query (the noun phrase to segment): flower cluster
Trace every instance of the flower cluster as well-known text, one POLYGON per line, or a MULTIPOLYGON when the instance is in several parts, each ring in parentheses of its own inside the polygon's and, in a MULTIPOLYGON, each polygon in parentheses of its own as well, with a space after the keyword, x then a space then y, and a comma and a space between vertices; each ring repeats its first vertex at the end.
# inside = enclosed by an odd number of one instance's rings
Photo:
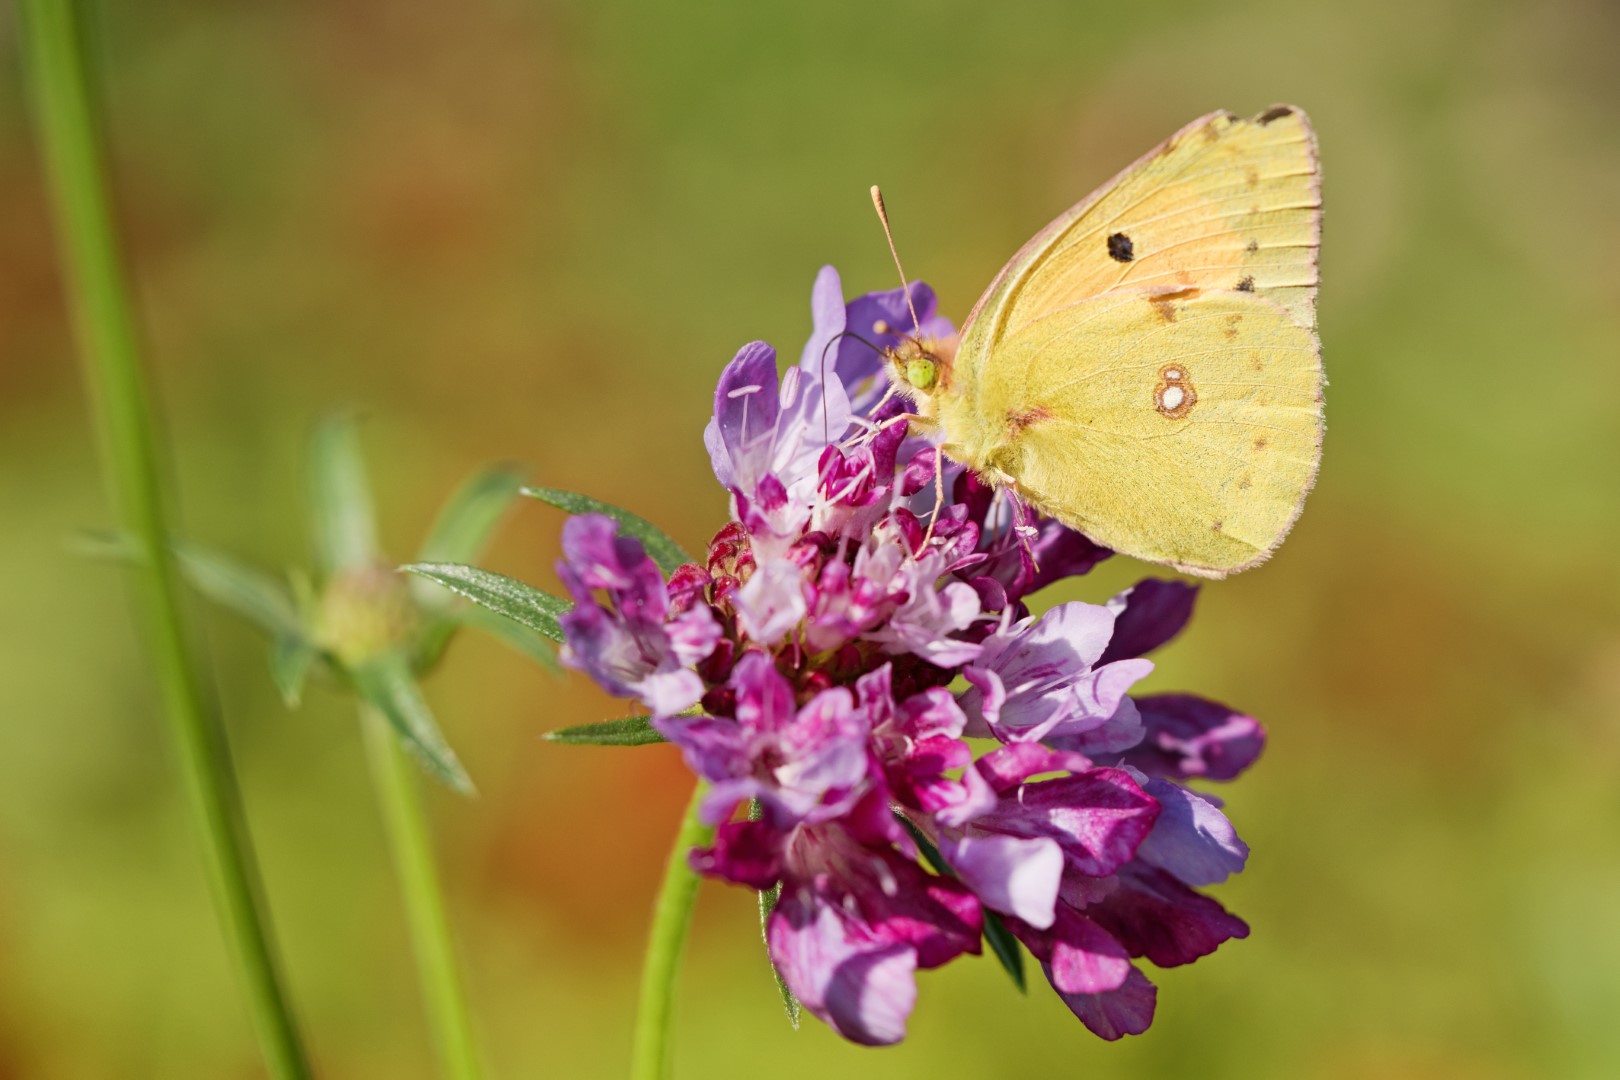
POLYGON ((1068 602, 1032 617, 1027 597, 1052 581, 1086 572, 1111 553, 941 458, 936 445, 912 430, 872 347, 897 348, 906 332, 937 341, 953 333, 924 285, 844 302, 837 273, 826 267, 814 286, 814 332, 800 362, 779 379, 773 349, 749 344, 722 372, 705 443, 734 509, 700 565, 683 566, 665 582, 639 544, 602 516, 569 520, 560 571, 576 605, 563 619, 566 661, 618 695, 638 697, 709 789, 701 812, 718 829, 713 844, 690 855, 698 871, 758 889, 781 888, 765 934, 773 963, 803 1006, 858 1044, 888 1044, 902 1039, 916 993, 914 973, 981 950, 988 920, 998 920, 1029 950, 1060 997, 1089 1029, 1108 1040, 1147 1029, 1157 991, 1132 960, 1168 967, 1195 961, 1248 927, 1198 890, 1242 869, 1248 852, 1211 796, 1190 790, 1187 780, 1231 780, 1260 754, 1264 732, 1252 718, 1199 696, 1130 694, 1154 664, 1144 656, 1174 637, 1192 614, 1195 586, 1149 578, 1102 605, 1068 602))

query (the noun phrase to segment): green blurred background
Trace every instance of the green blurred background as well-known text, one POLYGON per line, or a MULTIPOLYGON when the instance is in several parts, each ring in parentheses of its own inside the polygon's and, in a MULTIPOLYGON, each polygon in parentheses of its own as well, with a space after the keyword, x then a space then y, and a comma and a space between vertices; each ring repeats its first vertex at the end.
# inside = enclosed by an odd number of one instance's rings
MULTIPOLYGON (((1217 895, 1253 925, 1252 937, 1162 978, 1159 1020, 1144 1038, 1097 1042, 1044 989, 1022 1000, 989 959, 924 974, 909 1041, 886 1052, 847 1047, 814 1021, 791 1033, 762 960, 750 893, 706 884, 684 980, 676 1048, 682 1076, 1560 1077, 1620 1075, 1620 484, 1620 122, 1620 15, 1609 0, 1189 4, 806 3, 705 6, 372 0, 231 5, 167 1, 99 12, 117 175, 190 535, 273 567, 306 562, 299 483, 303 434, 328 406, 363 405, 386 536, 404 557, 458 477, 490 459, 525 461, 536 479, 634 506, 696 549, 726 512, 699 440, 717 370, 743 342, 762 337, 797 356, 816 268, 835 262, 852 293, 895 284, 865 186, 882 181, 908 270, 934 284, 958 321, 999 265, 1040 224, 1187 120, 1211 109, 1302 104, 1317 122, 1327 180, 1321 323, 1331 384, 1325 469, 1299 528, 1271 564, 1206 590, 1192 631, 1162 656, 1154 687, 1197 689, 1247 707, 1270 725, 1269 751, 1230 795, 1229 811, 1254 850, 1249 870, 1217 895)), ((6 15, 0 131, 0 1076, 217 1078, 261 1075, 245 1009, 219 936, 118 572, 66 554, 72 529, 107 523, 16 68, 15 31, 6 15)), ((621 1076, 649 899, 690 780, 668 747, 613 751, 546 746, 543 730, 625 712, 578 677, 554 678, 486 639, 462 638, 427 691, 483 796, 433 798, 474 1001, 497 1076, 621 1076)), ((427 1078, 432 1066, 353 717, 330 691, 283 712, 254 633, 228 616, 202 613, 297 1002, 325 1076, 427 1078)), ((532 503, 514 513, 486 565, 548 586, 561 515, 532 503)), ((1118 560, 1047 599, 1102 598, 1144 569, 1118 560)))

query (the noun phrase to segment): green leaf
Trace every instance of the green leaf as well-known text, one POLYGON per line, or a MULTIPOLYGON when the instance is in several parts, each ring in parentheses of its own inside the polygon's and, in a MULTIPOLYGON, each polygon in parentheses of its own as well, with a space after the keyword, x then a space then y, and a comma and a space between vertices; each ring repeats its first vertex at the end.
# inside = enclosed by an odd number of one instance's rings
POLYGON ((500 616, 486 608, 475 606, 464 609, 455 616, 459 623, 482 630, 551 670, 561 670, 555 647, 549 640, 530 628, 500 616))
POLYGON ((537 589, 513 578, 461 564, 411 564, 400 569, 435 582, 495 613, 529 628, 558 643, 564 640, 558 618, 572 607, 571 603, 537 589))
POLYGON ((781 884, 780 883, 758 893, 761 931, 762 938, 767 944, 767 959, 787 1017, 791 1027, 795 1030, 799 1029, 802 1010, 801 1004, 792 990, 786 983, 775 963, 769 959, 767 930, 768 920, 780 896, 781 884))
POLYGON ((201 593, 219 605, 235 612, 274 634, 303 638, 306 631, 289 591, 274 578, 223 554, 188 545, 176 545, 183 576, 201 593))
MULTIPOLYGON (((455 612, 428 618, 417 635, 412 660, 413 671, 425 673, 437 665, 452 638, 463 624, 455 612)), ((468 611, 482 611, 478 608, 469 608, 468 611)))
MULTIPOLYGON (((500 465, 481 470, 463 483, 445 504, 418 553, 418 563, 464 563, 479 557, 492 531, 520 489, 523 475, 512 466, 500 465)), ((416 662, 418 670, 427 670, 435 665, 454 634, 463 624, 476 621, 463 616, 463 608, 444 587, 427 578, 413 577, 410 582, 411 597, 430 620, 420 636, 416 662)), ((494 617, 482 608, 473 607, 464 611, 486 617, 482 625, 555 670, 555 655, 541 644, 530 630, 494 617), (506 626, 521 637, 521 642, 504 634, 506 626)))
POLYGON ((660 570, 667 576, 681 565, 695 561, 667 534, 641 517, 621 508, 580 494, 550 488, 524 487, 521 493, 573 514, 602 514, 614 519, 624 533, 638 539, 660 570))
POLYGON ((983 910, 985 940, 995 955, 1020 991, 1027 993, 1022 950, 1018 941, 1008 929, 998 913, 988 910, 983 910))
MULTIPOLYGON (((220 552, 191 544, 173 543, 182 574, 188 583, 206 598, 254 623, 274 637, 289 636, 303 638, 306 632, 296 604, 288 590, 273 577, 220 552)), ((121 534, 98 531, 84 531, 75 535, 71 544, 76 552, 90 557, 130 563, 139 562, 140 554, 131 539, 121 534)))
MULTIPOLYGON (((779 969, 770 957, 768 937, 768 920, 780 898, 781 886, 780 882, 769 888, 758 892, 758 898, 761 938, 766 947, 766 956, 787 1017, 793 1030, 799 1030, 802 1007, 796 996, 786 983, 779 969)), ((762 815, 758 799, 751 799, 749 805, 749 820, 757 820, 762 815)))
POLYGON ((405 747, 412 752, 431 774, 462 795, 474 795, 475 790, 463 767, 441 733, 410 672, 408 661, 402 652, 394 650, 378 655, 348 672, 359 695, 385 716, 405 747))
POLYGON ((549 741, 578 745, 621 746, 636 746, 667 742, 666 738, 650 725, 650 717, 643 715, 557 729, 545 733, 543 737, 549 741))
MULTIPOLYGON (((1027 992, 1022 952, 1016 939, 995 912, 984 910, 984 939, 1021 993, 1027 992)), ((896 810, 895 815, 911 835, 927 862, 941 875, 952 877, 956 875, 937 848, 920 829, 903 814, 896 810)))
POLYGON ((468 563, 478 558, 493 530, 521 488, 523 475, 513 466, 501 465, 481 470, 463 483, 445 504, 414 560, 420 563, 468 563))
POLYGON ((350 413, 330 415, 316 426, 311 438, 309 468, 309 499, 316 563, 321 572, 328 575, 337 571, 369 565, 379 560, 374 514, 364 462, 360 450, 356 425, 350 413))
POLYGON ((301 702, 302 691, 310 668, 319 656, 318 650, 304 638, 289 635, 276 637, 270 651, 270 665, 271 677, 287 708, 297 708, 301 702))

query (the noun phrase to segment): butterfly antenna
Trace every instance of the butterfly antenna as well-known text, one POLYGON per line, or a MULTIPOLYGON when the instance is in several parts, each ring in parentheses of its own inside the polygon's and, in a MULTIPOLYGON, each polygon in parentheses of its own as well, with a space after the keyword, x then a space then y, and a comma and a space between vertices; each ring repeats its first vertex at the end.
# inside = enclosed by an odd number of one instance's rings
POLYGON ((882 193, 878 185, 873 185, 870 190, 872 200, 884 231, 893 260, 901 280, 909 312, 913 320, 913 337, 920 332, 920 324, 913 304, 909 285, 895 245, 882 193))
POLYGON ((822 390, 822 406, 824 425, 824 444, 830 442, 829 422, 825 391, 828 354, 842 338, 849 337, 865 345, 881 358, 885 352, 878 346, 852 331, 845 330, 834 335, 823 348, 819 362, 819 377, 822 390))

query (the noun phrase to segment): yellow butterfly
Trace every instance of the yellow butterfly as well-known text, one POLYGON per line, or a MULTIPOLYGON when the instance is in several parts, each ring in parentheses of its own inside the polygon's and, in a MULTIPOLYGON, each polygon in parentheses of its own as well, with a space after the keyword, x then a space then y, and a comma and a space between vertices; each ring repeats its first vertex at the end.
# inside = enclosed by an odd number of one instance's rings
POLYGON ((1303 111, 1280 104, 1248 120, 1220 111, 1189 124, 1042 230, 999 272, 971 312, 953 353, 948 343, 913 341, 890 354, 892 380, 914 402, 918 416, 942 428, 944 453, 994 482, 1011 485, 1028 504, 1120 552, 1213 579, 1257 565, 1275 549, 1296 519, 1317 472, 1322 438, 1322 373, 1315 321, 1321 190, 1314 135, 1303 111))

